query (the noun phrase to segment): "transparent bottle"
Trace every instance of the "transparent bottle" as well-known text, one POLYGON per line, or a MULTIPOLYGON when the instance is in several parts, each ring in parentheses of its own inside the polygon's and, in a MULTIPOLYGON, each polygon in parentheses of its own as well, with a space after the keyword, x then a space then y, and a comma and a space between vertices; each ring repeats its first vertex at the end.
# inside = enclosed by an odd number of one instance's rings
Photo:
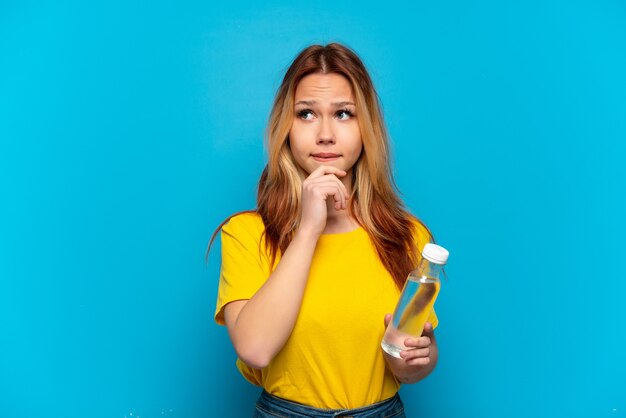
POLYGON ((404 344, 404 340, 408 337, 416 338, 421 336, 425 324, 432 310, 440 288, 440 273, 447 261, 449 253, 445 248, 438 245, 427 243, 422 252, 422 258, 417 268, 408 275, 399 300, 390 322, 383 337, 381 345, 384 351, 393 357, 400 358, 400 352, 407 348, 404 344))

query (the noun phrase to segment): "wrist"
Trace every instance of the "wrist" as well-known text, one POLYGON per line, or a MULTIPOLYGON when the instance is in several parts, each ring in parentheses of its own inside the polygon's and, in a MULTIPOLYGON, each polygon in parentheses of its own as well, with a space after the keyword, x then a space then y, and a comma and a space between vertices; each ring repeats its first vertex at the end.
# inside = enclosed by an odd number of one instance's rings
POLYGON ((299 225, 295 232, 294 236, 294 240, 311 241, 317 242, 322 232, 315 228, 304 225, 299 225))

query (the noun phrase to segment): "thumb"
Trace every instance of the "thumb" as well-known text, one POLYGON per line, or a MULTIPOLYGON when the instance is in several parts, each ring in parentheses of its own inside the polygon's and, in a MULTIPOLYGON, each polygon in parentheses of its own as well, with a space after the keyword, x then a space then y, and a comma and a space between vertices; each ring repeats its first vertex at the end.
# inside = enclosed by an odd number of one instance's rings
POLYGON ((384 326, 387 327, 391 320, 392 315, 388 313, 386 313, 384 319, 384 326))

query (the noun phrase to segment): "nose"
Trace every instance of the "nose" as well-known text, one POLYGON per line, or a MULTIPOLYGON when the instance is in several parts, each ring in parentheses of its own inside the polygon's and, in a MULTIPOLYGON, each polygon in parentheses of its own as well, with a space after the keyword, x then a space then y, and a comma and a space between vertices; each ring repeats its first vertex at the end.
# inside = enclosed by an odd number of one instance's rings
POLYGON ((335 144, 335 138, 333 130, 331 124, 333 123, 326 118, 322 118, 320 122, 320 127, 316 144, 335 144))

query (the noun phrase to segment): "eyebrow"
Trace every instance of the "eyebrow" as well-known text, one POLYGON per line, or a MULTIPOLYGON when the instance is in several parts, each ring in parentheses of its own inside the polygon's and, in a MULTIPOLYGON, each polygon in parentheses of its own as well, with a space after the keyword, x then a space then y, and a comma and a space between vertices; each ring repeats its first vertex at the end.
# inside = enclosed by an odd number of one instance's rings
MULTIPOLYGON (((318 102, 314 100, 302 100, 297 102, 296 101, 295 105, 301 105, 314 106, 318 102)), ((350 105, 355 106, 355 103, 350 101, 341 101, 339 102, 335 102, 331 103, 332 106, 339 107, 350 105)))

